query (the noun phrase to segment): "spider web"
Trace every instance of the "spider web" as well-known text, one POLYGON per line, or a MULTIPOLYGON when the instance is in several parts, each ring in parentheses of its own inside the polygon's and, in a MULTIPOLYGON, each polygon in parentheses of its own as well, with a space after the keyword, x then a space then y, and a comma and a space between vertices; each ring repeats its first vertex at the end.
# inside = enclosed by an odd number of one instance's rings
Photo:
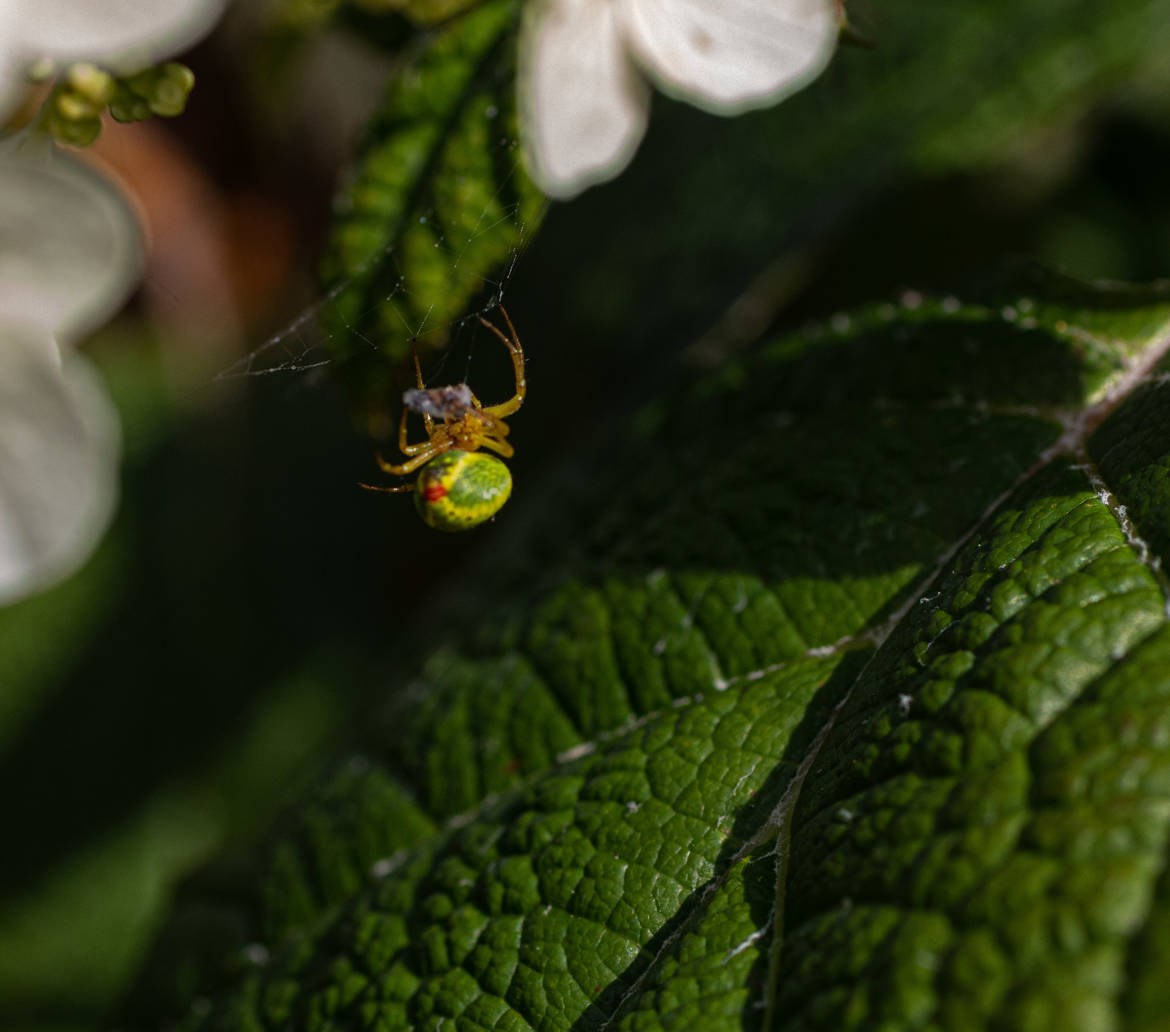
MULTIPOLYGON (((256 377, 320 375, 321 371, 337 362, 338 344, 344 337, 350 346, 345 351, 367 351, 374 360, 396 365, 399 360, 386 355, 377 340, 371 339, 346 317, 338 301, 376 265, 386 263, 393 271, 387 278, 393 280, 390 290, 358 315, 358 323, 384 303, 398 299, 409 300, 413 293, 410 273, 399 260, 398 245, 392 243, 301 310, 290 322, 212 377, 214 383, 256 377)), ((402 306, 394 306, 405 333, 425 345, 428 340, 441 344, 455 341, 467 324, 478 325, 478 316, 500 306, 520 256, 529 240, 526 224, 519 222, 520 242, 508 250, 506 260, 498 266, 493 276, 486 276, 469 268, 465 274, 457 272, 480 236, 491 232, 501 221, 518 219, 520 202, 502 206, 498 200, 507 183, 502 183, 481 213, 473 231, 467 235, 448 264, 474 301, 465 313, 452 320, 434 320, 433 305, 425 308, 416 326, 409 323, 401 313, 402 306), (489 212, 498 216, 488 223, 489 212)), ((423 221, 436 217, 433 208, 418 218, 423 221)), ((451 353, 445 349, 439 364, 440 371, 451 353)), ((448 242, 444 235, 435 244, 448 242)))
POLYGON ((526 238, 526 224, 538 223, 544 200, 521 169, 515 101, 515 40, 521 6, 514 0, 497 0, 471 9, 408 43, 403 63, 389 78, 384 99, 368 124, 351 177, 337 199, 335 223, 326 257, 330 287, 290 322, 219 373, 216 380, 317 372, 329 367, 369 402, 395 382, 394 371, 417 343, 417 352, 440 352, 459 330, 499 304, 526 238))

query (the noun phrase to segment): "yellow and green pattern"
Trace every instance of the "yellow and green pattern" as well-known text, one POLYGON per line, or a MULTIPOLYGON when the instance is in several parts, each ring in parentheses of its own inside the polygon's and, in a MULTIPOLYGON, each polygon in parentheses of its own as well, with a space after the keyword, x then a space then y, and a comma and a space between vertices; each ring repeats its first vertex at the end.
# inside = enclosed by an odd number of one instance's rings
POLYGON ((439 454, 421 469, 416 485, 415 502, 418 513, 429 526, 442 531, 455 532, 469 529, 482 523, 494 516, 509 498, 512 487, 510 471, 502 461, 486 453, 452 449, 439 454))

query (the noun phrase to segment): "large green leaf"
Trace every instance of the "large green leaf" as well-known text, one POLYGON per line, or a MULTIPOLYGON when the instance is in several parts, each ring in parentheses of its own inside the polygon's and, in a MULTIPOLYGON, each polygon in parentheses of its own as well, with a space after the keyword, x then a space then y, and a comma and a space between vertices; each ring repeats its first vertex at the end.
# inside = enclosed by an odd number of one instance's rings
POLYGON ((760 347, 646 414, 618 451, 607 441, 588 497, 554 484, 513 531, 544 573, 512 584, 483 568, 480 587, 495 585, 492 610, 461 621, 370 733, 364 759, 346 764, 280 835, 259 895, 263 917, 239 987, 189 1019, 201 1028, 610 1028, 1155 1028, 1165 1019, 1168 885, 1163 877, 1170 826, 1170 631, 1160 558, 1169 542, 1170 388, 1155 367, 1170 346, 1170 293, 1078 284, 1037 274, 971 302, 911 296, 760 347))

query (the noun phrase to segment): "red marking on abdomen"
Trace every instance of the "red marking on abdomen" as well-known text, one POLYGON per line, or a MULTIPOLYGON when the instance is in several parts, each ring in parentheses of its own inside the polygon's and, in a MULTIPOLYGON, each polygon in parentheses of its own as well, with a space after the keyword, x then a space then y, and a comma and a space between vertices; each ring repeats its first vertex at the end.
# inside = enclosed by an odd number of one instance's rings
POLYGON ((424 498, 429 502, 434 502, 440 500, 448 494, 448 489, 440 483, 433 483, 427 485, 424 491, 424 498))

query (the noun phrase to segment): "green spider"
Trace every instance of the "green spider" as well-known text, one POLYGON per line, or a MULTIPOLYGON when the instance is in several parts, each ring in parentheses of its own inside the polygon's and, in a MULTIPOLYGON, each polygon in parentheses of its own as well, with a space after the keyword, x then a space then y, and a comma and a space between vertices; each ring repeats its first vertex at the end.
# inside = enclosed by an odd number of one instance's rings
POLYGON ((515 396, 500 404, 484 407, 466 383, 429 389, 424 386, 417 355, 414 359, 417 388, 405 391, 397 446, 407 461, 393 465, 376 452, 376 460, 381 471, 401 477, 419 470, 416 482, 394 487, 360 484, 368 490, 390 493, 415 492, 415 506, 422 519, 432 528, 451 532, 467 530, 493 517, 510 497, 512 486, 510 469, 497 457, 478 451, 481 446, 507 458, 515 452, 506 439, 510 431, 503 419, 520 409, 526 394, 523 351, 508 313, 501 307, 510 337, 482 316, 478 320, 505 344, 512 357, 515 380, 515 396), (422 414, 428 438, 426 442, 408 443, 407 420, 410 410, 422 414))

